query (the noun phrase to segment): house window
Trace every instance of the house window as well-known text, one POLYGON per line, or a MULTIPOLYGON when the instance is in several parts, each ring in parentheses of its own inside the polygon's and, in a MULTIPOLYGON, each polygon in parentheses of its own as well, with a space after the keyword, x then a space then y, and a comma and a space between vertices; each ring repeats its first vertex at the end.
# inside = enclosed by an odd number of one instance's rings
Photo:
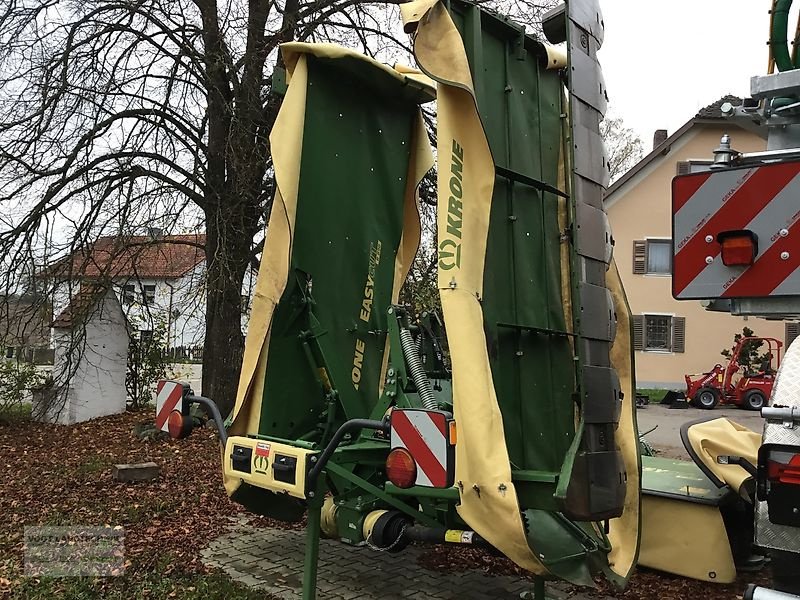
POLYGON ((139 334, 140 342, 141 346, 145 347, 150 345, 153 340, 153 330, 140 330, 139 334))
POLYGON ((646 240, 636 240, 633 244, 633 274, 646 274, 667 275, 671 274, 672 264, 672 243, 670 239, 650 239, 646 240))
POLYGON ((125 284, 122 289, 122 300, 124 305, 130 305, 134 303, 135 299, 135 286, 132 284, 125 284))
POLYGON ((146 284, 142 286, 142 292, 143 300, 144 304, 149 305, 153 304, 155 302, 156 288, 155 284, 146 284))
POLYGON ((671 328, 671 317, 659 315, 645 315, 645 350, 666 351, 671 350, 671 342, 670 338, 671 328))
POLYGON ((634 342, 634 348, 639 351, 662 352, 672 352, 681 353, 685 352, 685 318, 667 315, 646 314, 633 316, 634 342))

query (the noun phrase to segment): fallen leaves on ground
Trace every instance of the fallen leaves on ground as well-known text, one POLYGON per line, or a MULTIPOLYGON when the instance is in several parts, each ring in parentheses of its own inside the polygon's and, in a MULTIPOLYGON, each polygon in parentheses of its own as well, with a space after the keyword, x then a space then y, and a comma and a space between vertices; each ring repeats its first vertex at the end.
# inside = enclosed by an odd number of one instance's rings
MULTIPOLYGON (((625 600, 684 600, 692 598, 701 598, 705 600, 729 600, 741 597, 748 583, 770 586, 770 576, 769 569, 765 568, 758 572, 740 575, 734 584, 720 584, 703 582, 639 567, 624 590, 617 590, 608 582, 600 578, 596 578, 597 588, 589 588, 573 586, 569 589, 576 595, 600 598, 610 597, 625 600)), ((506 557, 494 555, 481 549, 461 546, 428 547, 419 557, 419 563, 430 569, 444 572, 478 570, 488 574, 513 576, 533 580, 533 575, 519 567, 506 557)))
MULTIPOLYGON (((199 428, 186 440, 143 440, 133 434, 134 426, 148 420, 147 413, 126 413, 67 427, 22 421, 9 426, 0 426, 0 464, 5 475, 0 494, 0 597, 16 586, 31 586, 31 581, 21 581, 24 527, 38 525, 123 526, 125 533, 126 576, 123 580, 140 582, 143 596, 148 597, 153 578, 165 579, 175 587, 153 597, 195 598, 194 592, 202 587, 209 570, 200 562, 199 551, 209 540, 226 531, 243 509, 229 500, 222 486, 219 445, 213 428, 199 428), (152 482, 122 483, 112 480, 112 465, 153 461, 161 467, 161 476, 152 482)), ((624 593, 599 580, 597 590, 574 589, 590 596, 610 596, 626 600, 673 600, 700 597, 706 600, 719 600, 740 597, 747 582, 768 583, 768 570, 741 578, 735 585, 710 584, 642 569, 638 570, 624 593)), ((529 574, 503 557, 472 548, 451 546, 427 548, 418 561, 429 569, 450 571, 472 570, 531 578, 529 574)), ((113 578, 84 584, 102 597, 129 598, 113 578)), ((53 580, 43 597, 55 597, 65 580, 53 580)), ((252 525, 287 527, 282 523, 251 516, 252 525)))
MULTIPOLYGON (((211 539, 223 532, 243 509, 228 499, 223 486, 220 465, 220 448, 215 431, 209 427, 200 428, 185 440, 143 440, 133 434, 134 427, 152 416, 139 412, 106 417, 71 426, 52 425, 23 421, 0 428, 0 463, 4 478, 0 491, 0 556, 14 561, 14 572, 21 572, 25 527, 39 525, 123 526, 127 575, 134 577, 158 572, 162 575, 206 573, 208 569, 200 561, 199 551, 211 539), (151 482, 120 483, 112 478, 112 465, 153 461, 162 468, 159 478, 151 482)), ((5 582, 10 578, 0 562, 0 590, 10 587, 5 582)), ((252 517, 252 524, 283 526, 259 517, 252 517)))

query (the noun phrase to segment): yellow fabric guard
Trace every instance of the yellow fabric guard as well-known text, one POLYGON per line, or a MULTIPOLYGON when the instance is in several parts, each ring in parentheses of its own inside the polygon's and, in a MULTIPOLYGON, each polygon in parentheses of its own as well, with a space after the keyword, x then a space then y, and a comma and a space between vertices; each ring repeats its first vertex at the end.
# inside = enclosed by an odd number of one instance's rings
POLYGON ((762 436, 737 423, 725 418, 718 418, 690 426, 687 432, 688 440, 695 454, 703 463, 717 478, 746 499, 752 502, 742 485, 752 477, 743 467, 733 464, 717 464, 717 456, 738 456, 744 458, 753 465, 758 465, 758 450, 761 444, 762 436))
POLYGON ((549 573, 531 550, 527 542, 511 472, 502 419, 495 392, 487 351, 480 300, 494 178, 494 164, 477 110, 469 66, 461 37, 443 4, 434 0, 421 0, 400 6, 407 31, 415 31, 414 52, 421 69, 439 83, 437 95, 438 205, 439 287, 452 364, 453 403, 459 438, 456 448, 456 480, 461 491, 458 513, 471 528, 523 568, 542 575, 549 573), (456 227, 451 215, 463 214, 463 225, 456 227))
MULTIPOLYGON (((306 55, 332 59, 349 57, 362 61, 371 68, 380 69, 403 81, 409 78, 430 86, 427 79, 420 73, 407 68, 396 70, 351 50, 330 44, 289 43, 281 46, 289 85, 270 137, 271 150, 277 186, 255 289, 236 401, 228 433, 232 436, 258 432, 268 355, 270 329, 274 311, 285 289, 289 271, 298 195, 306 103, 307 75, 306 55)), ((417 112, 404 204, 404 229, 395 262, 395 275, 392 301, 396 301, 419 244, 420 235, 419 214, 417 208, 417 189, 424 175, 432 168, 434 161, 421 114, 417 112)), ((228 495, 233 494, 240 484, 240 478, 223 476, 228 495)), ((431 97, 436 93, 431 85, 431 97)))
POLYGON ((619 518, 610 520, 608 537, 611 544, 611 550, 608 555, 609 567, 620 577, 627 578, 636 565, 639 551, 641 523, 641 465, 635 403, 635 386, 631 342, 631 324, 630 311, 616 263, 612 262, 606 276, 606 283, 613 296, 615 310, 617 317, 617 331, 610 355, 611 363, 617 372, 624 397, 615 438, 624 460, 627 479, 626 492, 623 513, 619 518))
POLYGON ((644 497, 642 505, 642 538, 639 562, 644 566, 695 579, 720 583, 733 583, 736 578, 735 566, 725 526, 718 508, 714 506, 648 495, 644 497))

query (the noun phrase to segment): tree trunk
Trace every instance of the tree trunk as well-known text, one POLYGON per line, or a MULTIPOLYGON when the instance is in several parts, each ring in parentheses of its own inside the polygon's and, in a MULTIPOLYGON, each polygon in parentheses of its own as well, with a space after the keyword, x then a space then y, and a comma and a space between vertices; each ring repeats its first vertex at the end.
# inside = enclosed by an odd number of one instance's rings
POLYGON ((203 395, 216 401, 222 415, 226 417, 234 406, 242 359, 244 343, 241 327, 242 312, 241 303, 241 293, 244 275, 249 260, 251 235, 243 234, 228 210, 225 215, 207 214, 206 262, 207 266, 207 282, 206 333, 204 343, 202 381, 203 395))

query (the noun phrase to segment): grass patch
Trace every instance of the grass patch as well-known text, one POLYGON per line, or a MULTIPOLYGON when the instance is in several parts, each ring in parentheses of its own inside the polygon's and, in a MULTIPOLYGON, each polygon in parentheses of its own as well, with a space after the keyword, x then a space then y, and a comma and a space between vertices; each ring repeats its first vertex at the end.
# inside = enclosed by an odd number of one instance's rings
POLYGON ((18 422, 29 421, 31 418, 32 405, 27 402, 8 404, 0 409, 0 424, 11 425, 18 422))
POLYGON ((176 575, 166 576, 156 573, 136 577, 96 578, 81 577, 57 579, 49 578, 36 579, 24 578, 14 584, 11 589, 9 598, 16 600, 49 600, 56 598, 63 600, 92 600, 101 598, 105 600, 267 600, 274 598, 261 591, 256 591, 234 582, 223 574, 193 575, 176 575))
POLYGON ((174 573, 178 558, 170 553, 165 553, 150 572, 127 573, 118 577, 94 577, 36 578, 23 576, 20 562, 8 559, 0 559, 0 597, 9 600, 92 600, 98 599, 109 600, 277 600, 272 596, 262 591, 257 591, 235 582, 223 573, 174 573))
POLYGON ((95 455, 88 457, 88 460, 77 467, 76 472, 80 474, 90 474, 99 472, 105 469, 108 465, 106 461, 102 457, 95 455))

